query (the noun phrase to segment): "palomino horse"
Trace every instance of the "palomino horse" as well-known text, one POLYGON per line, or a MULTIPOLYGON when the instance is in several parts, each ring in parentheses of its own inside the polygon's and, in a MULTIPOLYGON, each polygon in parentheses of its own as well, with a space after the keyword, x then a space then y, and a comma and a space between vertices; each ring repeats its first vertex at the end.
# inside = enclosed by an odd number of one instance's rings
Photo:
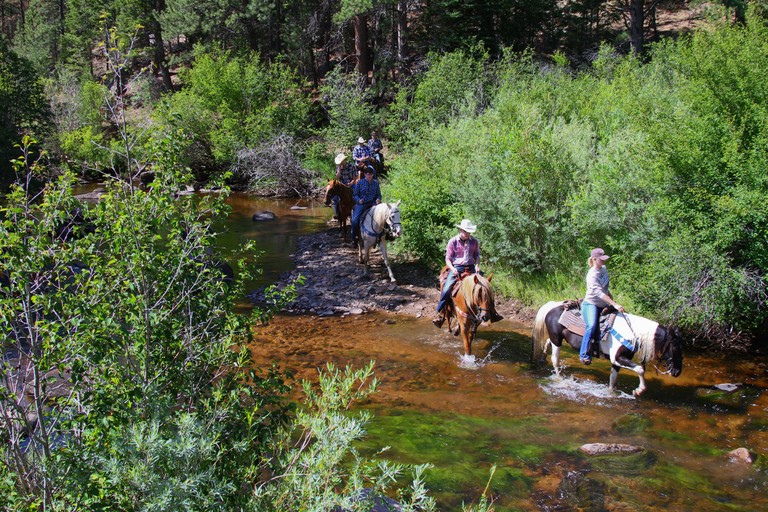
MULTIPOLYGON (((639 378, 639 385, 632 393, 639 397, 646 389, 644 376, 645 364, 651 362, 665 363, 667 370, 661 373, 668 373, 675 377, 681 375, 683 359, 681 334, 678 329, 666 328, 651 320, 635 315, 620 312, 616 317, 609 337, 604 337, 600 342, 601 355, 610 360, 612 366, 608 389, 614 390, 620 368, 626 368, 637 373, 639 378), (640 362, 635 364, 632 360, 635 355, 639 355, 640 362)), ((532 333, 532 363, 537 363, 545 359, 547 347, 552 346, 552 363, 556 374, 559 375, 559 352, 564 339, 576 350, 580 348, 582 336, 572 332, 558 322, 565 308, 562 302, 554 301, 543 305, 537 313, 532 333)))
POLYGON ((352 187, 346 185, 335 179, 328 182, 325 188, 325 198, 324 202, 325 206, 330 206, 334 196, 339 196, 338 211, 338 220, 341 232, 344 242, 348 242, 347 229, 347 221, 350 217, 354 206, 353 191, 352 187))
POLYGON ((388 237, 399 237, 402 232, 400 220, 399 201, 395 203, 381 203, 367 210, 360 219, 360 237, 358 243, 358 260, 365 265, 364 274, 368 275, 369 252, 372 246, 378 243, 382 257, 392 283, 396 281, 387 258, 386 247, 388 237))
POLYGON ((473 341, 479 325, 489 325, 494 318, 501 319, 496 312, 493 292, 490 283, 493 273, 488 278, 476 273, 463 278, 460 283, 460 289, 452 299, 447 301, 445 314, 448 321, 449 330, 456 335, 460 333, 463 341, 466 356, 470 356, 473 341))

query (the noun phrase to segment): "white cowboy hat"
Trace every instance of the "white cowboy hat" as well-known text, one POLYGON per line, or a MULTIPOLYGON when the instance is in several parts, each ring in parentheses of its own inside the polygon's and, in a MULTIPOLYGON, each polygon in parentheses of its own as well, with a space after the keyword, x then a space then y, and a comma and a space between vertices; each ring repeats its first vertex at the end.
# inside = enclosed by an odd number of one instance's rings
POLYGON ((469 233, 473 233, 477 230, 477 226, 467 219, 463 219, 460 224, 457 224, 456 227, 460 229, 469 233))
POLYGON ((363 137, 359 137, 357 142, 363 144, 366 142, 364 138, 363 137))
POLYGON ((346 156, 344 153, 339 153, 335 158, 335 164, 338 165, 345 161, 347 157, 346 156))

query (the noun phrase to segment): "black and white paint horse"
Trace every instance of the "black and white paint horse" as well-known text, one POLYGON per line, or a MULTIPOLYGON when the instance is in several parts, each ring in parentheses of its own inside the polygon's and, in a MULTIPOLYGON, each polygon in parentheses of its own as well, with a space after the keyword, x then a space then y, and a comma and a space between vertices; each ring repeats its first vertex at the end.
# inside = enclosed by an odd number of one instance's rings
MULTIPOLYGON (((618 313, 608 338, 600 341, 601 356, 610 360, 612 369, 609 381, 609 389, 615 389, 618 373, 622 367, 636 372, 639 378, 639 385, 632 393, 639 397, 646 389, 644 375, 646 363, 658 363, 667 367, 662 373, 678 377, 683 369, 682 339, 679 330, 664 327, 653 321, 636 315, 618 313), (640 360, 636 363, 632 359, 636 357, 640 360)), ((558 322, 565 308, 562 302, 554 301, 543 305, 537 313, 532 333, 532 360, 534 364, 545 360, 548 345, 552 347, 552 362, 556 375, 560 372, 559 364, 560 350, 564 339, 578 352, 583 336, 570 331, 558 322)))
POLYGON ((387 258, 386 246, 388 237, 397 238, 402 234, 399 206, 400 200, 396 203, 380 203, 365 212, 360 221, 360 236, 358 240, 358 256, 359 262, 365 265, 364 274, 368 275, 369 254, 372 247, 378 243, 381 254, 392 283, 396 281, 387 258))

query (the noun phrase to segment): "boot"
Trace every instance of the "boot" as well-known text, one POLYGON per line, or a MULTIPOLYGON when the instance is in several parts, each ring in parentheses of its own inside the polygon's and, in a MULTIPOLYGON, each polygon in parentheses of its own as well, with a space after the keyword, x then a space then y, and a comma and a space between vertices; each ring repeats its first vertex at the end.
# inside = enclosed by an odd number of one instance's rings
POLYGON ((433 326, 434 324, 437 328, 441 328, 445 320, 444 315, 443 317, 442 313, 438 313, 432 320, 433 326))
POLYGON ((494 311, 491 317, 491 323, 497 322, 503 319, 504 317, 496 312, 494 311))

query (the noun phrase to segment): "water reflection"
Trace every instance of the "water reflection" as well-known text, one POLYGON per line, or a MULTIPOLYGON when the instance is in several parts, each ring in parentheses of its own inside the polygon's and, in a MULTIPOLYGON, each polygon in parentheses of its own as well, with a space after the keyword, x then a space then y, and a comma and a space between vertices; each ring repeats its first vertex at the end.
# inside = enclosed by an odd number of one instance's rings
POLYGON ((324 229, 333 212, 320 202, 309 199, 292 200, 259 198, 242 192, 233 192, 226 202, 233 208, 218 239, 218 244, 224 251, 225 255, 232 256, 237 247, 251 241, 255 242, 258 253, 251 256, 261 272, 252 283, 247 283, 248 290, 276 282, 280 274, 292 270, 293 265, 291 256, 295 250, 298 236, 324 229), (271 211, 277 216, 275 221, 252 221, 253 214, 260 211, 271 211))

